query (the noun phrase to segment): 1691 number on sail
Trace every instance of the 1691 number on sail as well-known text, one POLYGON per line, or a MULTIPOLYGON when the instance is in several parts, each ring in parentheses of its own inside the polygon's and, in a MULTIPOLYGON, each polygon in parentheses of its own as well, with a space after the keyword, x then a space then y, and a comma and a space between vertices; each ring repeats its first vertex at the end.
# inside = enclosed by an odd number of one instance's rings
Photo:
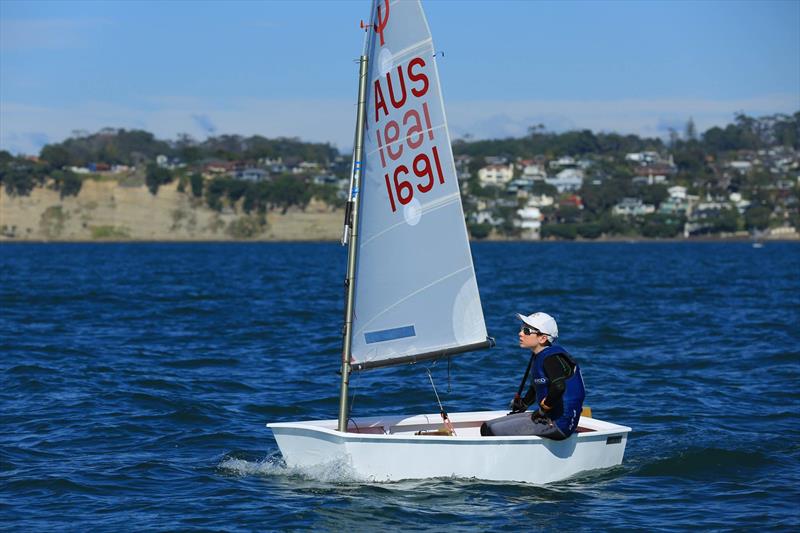
POLYGON ((424 194, 432 190, 436 184, 444 184, 445 180, 438 148, 434 143, 436 137, 431 122, 429 106, 423 98, 428 92, 430 85, 429 79, 424 69, 427 65, 421 57, 414 57, 404 68, 400 66, 374 81, 375 123, 379 124, 382 118, 390 119, 377 127, 375 132, 381 165, 386 171, 384 175, 388 202, 392 212, 397 211, 398 205, 406 205, 418 194, 424 194), (414 155, 410 164, 399 164, 391 168, 405 153, 407 158, 414 155), (425 137, 429 140, 430 150, 423 149, 425 137))

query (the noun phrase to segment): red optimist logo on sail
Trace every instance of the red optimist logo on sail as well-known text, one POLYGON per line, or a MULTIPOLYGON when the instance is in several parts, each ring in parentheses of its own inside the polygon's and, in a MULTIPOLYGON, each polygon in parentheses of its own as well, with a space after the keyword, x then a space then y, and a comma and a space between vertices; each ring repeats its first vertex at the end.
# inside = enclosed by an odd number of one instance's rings
MULTIPOLYGON (((439 184, 444 184, 445 180, 435 133, 432 126, 428 97, 431 91, 431 83, 429 75, 430 64, 421 56, 417 56, 402 64, 388 69, 374 80, 373 87, 374 114, 371 118, 375 127, 370 129, 375 137, 386 189, 387 205, 392 212, 431 191, 439 184)), ((385 14, 378 8, 375 30, 380 36, 380 47, 385 46, 384 34, 389 22, 388 2, 384 3, 385 14)))

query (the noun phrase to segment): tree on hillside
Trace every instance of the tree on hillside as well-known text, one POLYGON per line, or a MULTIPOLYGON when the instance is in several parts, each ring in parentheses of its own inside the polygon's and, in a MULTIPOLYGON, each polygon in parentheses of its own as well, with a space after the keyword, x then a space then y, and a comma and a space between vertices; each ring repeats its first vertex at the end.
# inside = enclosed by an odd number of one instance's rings
POLYGON ((28 160, 22 157, 7 157, 8 152, 0 152, 0 185, 4 186, 8 195, 26 196, 30 194, 34 187, 43 185, 47 176, 46 165, 36 163, 28 160))
POLYGON ((303 208, 307 205, 311 198, 308 188, 305 183, 293 176, 282 176, 271 183, 271 199, 275 205, 282 208, 284 214, 290 206, 297 206, 303 208))
POLYGON ((173 180, 173 175, 168 169, 159 167, 157 164, 152 163, 147 166, 145 182, 151 194, 156 195, 160 186, 169 183, 173 180))
POLYGON ((196 172, 191 174, 190 179, 190 183, 193 196, 197 198, 201 197, 203 193, 203 185, 204 183, 202 175, 196 172))
POLYGON ((772 213, 772 210, 764 206, 757 205, 755 206, 751 206, 745 213, 745 227, 749 230, 763 230, 769 227, 770 218, 772 213))
POLYGON ((80 133, 67 139, 61 143, 46 145, 40 153, 40 157, 48 161, 53 166, 59 168, 58 163, 67 160, 68 164, 82 166, 94 162, 100 162, 110 164, 117 164, 134 165, 141 159, 152 161, 158 154, 171 155, 172 151, 168 143, 156 139, 152 133, 141 130, 130 130, 106 128, 97 133, 91 134, 80 133))
POLYGON ((68 170, 56 170, 52 172, 51 176, 57 189, 60 191, 60 196, 62 199, 68 196, 77 196, 81 190, 83 181, 80 176, 68 170))
POLYGON ((40 152, 40 158, 46 161, 53 169, 60 169, 73 164, 70 152, 61 144, 49 144, 44 146, 40 152))
POLYGON ((687 141, 693 141, 697 140, 697 133, 695 124, 692 118, 690 117, 686 125, 685 133, 685 137, 687 141))

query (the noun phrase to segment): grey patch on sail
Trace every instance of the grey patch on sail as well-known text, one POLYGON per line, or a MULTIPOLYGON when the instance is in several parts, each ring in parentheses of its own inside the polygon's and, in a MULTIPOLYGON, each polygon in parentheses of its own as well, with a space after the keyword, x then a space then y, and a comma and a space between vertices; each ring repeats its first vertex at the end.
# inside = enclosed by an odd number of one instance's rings
POLYGON ((459 344, 466 344, 470 342, 474 342, 476 338, 483 340, 481 336, 485 337, 485 326, 483 320, 482 308, 475 278, 470 276, 462 286, 457 294, 453 304, 452 321, 452 326, 454 337, 459 344), (476 332, 481 333, 476 337, 476 332))
POLYGON ((414 198, 404 208, 404 218, 407 224, 411 226, 417 225, 421 219, 423 212, 422 204, 418 199, 414 198))
POLYGON ((364 332, 365 343, 369 344, 405 338, 414 337, 416 336, 415 326, 411 325, 407 326, 369 332, 364 332))

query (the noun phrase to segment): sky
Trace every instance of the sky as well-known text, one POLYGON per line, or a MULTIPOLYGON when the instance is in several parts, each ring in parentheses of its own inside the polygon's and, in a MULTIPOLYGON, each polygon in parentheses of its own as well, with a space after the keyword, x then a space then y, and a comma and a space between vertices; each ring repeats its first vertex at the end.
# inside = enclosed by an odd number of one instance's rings
MULTIPOLYGON (((166 140, 185 133, 201 141, 210 135, 230 134, 297 137, 305 141, 330 142, 346 153, 352 145, 357 85, 357 61, 364 40, 358 23, 368 16, 369 0, 291 1, 74 1, 0 0, 0 149, 36 155, 45 143, 59 142, 77 132, 96 132, 103 128, 145 129, 166 140)), ((531 126, 542 124, 550 131, 584 129, 666 137, 671 127, 681 133, 690 117, 700 131, 732 122, 738 111, 753 116, 800 112, 800 0, 774 1, 539 1, 430 0, 423 3, 437 50, 445 54, 437 59, 452 138, 493 138, 524 135, 531 126)))

